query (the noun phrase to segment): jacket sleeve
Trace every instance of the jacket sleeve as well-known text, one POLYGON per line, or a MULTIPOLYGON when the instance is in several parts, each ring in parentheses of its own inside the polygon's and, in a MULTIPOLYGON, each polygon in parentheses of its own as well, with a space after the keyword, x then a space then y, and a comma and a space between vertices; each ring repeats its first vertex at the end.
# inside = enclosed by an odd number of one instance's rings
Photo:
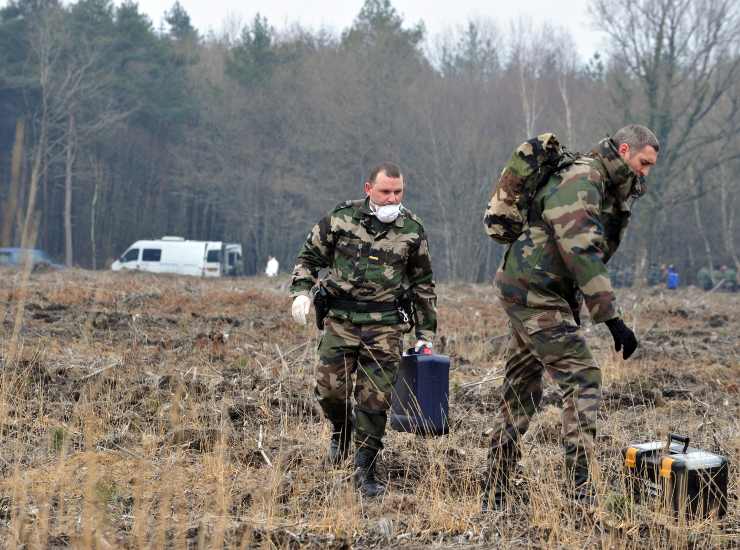
POLYGON ((299 252, 293 272, 290 289, 291 296, 308 295, 317 280, 319 271, 323 268, 329 267, 333 258, 334 250, 333 237, 331 229, 331 215, 327 215, 316 224, 308 235, 299 252))
POLYGON ((407 276, 410 287, 413 291, 417 320, 415 330, 417 338, 432 341, 436 332, 437 324, 435 283, 433 277, 431 258, 427 238, 422 230, 417 247, 413 248, 409 256, 407 267, 407 276))
POLYGON ((600 217, 603 183, 582 175, 569 182, 563 182, 556 192, 545 199, 542 215, 544 222, 551 227, 556 245, 565 265, 583 294, 585 302, 594 323, 599 323, 618 316, 616 299, 604 261, 607 248, 604 230, 600 217))
POLYGON ((605 237, 607 248, 603 261, 606 263, 613 257, 623 239, 631 214, 629 210, 615 208, 615 210, 607 215, 603 216, 605 237))

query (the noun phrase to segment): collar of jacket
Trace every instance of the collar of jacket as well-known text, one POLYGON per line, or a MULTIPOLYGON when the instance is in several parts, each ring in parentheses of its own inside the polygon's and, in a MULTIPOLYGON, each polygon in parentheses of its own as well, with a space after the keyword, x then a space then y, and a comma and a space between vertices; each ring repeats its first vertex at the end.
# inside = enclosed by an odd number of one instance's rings
MULTIPOLYGON (((354 217, 357 221, 364 217, 373 217, 375 216, 370 206, 370 202, 369 197, 366 197, 364 201, 361 205, 355 212, 354 217)), ((402 228, 404 225, 405 209, 402 205, 399 215, 393 223, 397 227, 402 228)))
POLYGON ((620 186, 625 183, 630 182, 634 179, 634 174, 631 169, 619 154, 616 146, 611 138, 607 137, 599 142, 592 152, 593 156, 600 161, 603 166, 607 176, 613 186, 620 186))
POLYGON ((611 138, 607 137, 599 142, 595 148, 591 151, 591 155, 602 165, 604 174, 608 180, 608 187, 615 195, 620 202, 625 205, 632 192, 636 177, 633 171, 619 154, 617 147, 611 138))

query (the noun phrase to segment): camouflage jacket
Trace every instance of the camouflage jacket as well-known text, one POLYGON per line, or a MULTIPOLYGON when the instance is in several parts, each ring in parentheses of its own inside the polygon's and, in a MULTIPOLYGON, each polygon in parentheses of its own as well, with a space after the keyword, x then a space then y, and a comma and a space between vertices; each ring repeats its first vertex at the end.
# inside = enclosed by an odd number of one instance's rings
MULTIPOLYGON (((436 331, 436 295, 428 243, 421 220, 405 208, 394 222, 386 224, 379 221, 371 212, 368 199, 356 201, 347 201, 339 205, 313 227, 299 253, 291 282, 291 295, 308 294, 318 278, 320 269, 328 268, 328 273, 322 280, 330 294, 360 301, 386 302, 393 303, 405 288, 412 288, 417 315, 416 336, 430 341, 436 331)), ((395 324, 400 321, 396 312, 364 313, 332 309, 329 315, 346 319, 357 324, 395 324)))
POLYGON ((582 294, 593 322, 598 323, 619 316, 615 296, 605 264, 616 251, 626 228, 630 213, 627 201, 636 179, 634 173, 618 154, 612 141, 605 138, 589 156, 579 156, 574 163, 553 175, 534 197, 528 222, 518 240, 509 245, 495 279, 498 294, 502 300, 551 311, 543 314, 542 323, 573 322, 572 312, 579 308, 582 294))

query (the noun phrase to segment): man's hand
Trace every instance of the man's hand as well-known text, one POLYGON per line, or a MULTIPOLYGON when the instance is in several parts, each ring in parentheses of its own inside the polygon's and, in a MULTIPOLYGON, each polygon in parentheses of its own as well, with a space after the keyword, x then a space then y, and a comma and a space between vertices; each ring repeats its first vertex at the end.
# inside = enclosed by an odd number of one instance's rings
POLYGON ((311 304, 311 300, 308 296, 300 295, 294 299, 292 306, 292 316, 295 322, 301 325, 306 325, 307 321, 307 317, 311 304))
POLYGON ((614 318, 607 321, 606 322, 607 327, 610 331, 614 340, 616 352, 622 350, 623 359, 628 359, 634 352, 638 346, 638 342, 633 331, 627 327, 623 321, 619 318, 614 318))
POLYGON ((414 347, 414 351, 418 354, 431 355, 432 353, 432 348, 433 344, 429 341, 421 339, 418 339, 414 347))

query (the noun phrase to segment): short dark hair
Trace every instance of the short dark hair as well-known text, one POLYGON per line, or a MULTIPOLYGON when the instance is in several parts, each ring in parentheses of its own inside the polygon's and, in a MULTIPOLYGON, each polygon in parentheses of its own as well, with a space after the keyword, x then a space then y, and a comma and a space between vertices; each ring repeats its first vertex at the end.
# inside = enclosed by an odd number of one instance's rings
POLYGON ((370 172, 369 177, 367 181, 372 184, 374 184, 377 177, 382 171, 390 178, 398 178, 402 176, 400 168, 397 164, 390 162, 385 161, 379 164, 374 167, 370 172))
POLYGON ((630 124, 618 130, 612 137, 617 146, 623 143, 629 145, 630 149, 637 151, 641 151, 644 147, 649 145, 654 148, 656 152, 659 152, 660 146, 657 138, 652 130, 644 126, 635 124, 630 124))

